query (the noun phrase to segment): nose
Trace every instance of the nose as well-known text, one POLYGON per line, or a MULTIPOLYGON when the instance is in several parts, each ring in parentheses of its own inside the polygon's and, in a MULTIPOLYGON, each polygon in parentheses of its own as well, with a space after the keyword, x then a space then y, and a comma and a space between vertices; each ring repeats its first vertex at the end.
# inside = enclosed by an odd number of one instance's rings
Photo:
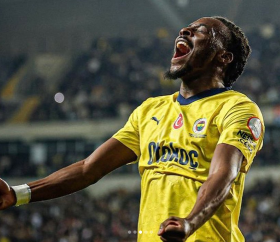
POLYGON ((193 33, 191 29, 187 27, 183 28, 182 28, 179 33, 180 36, 193 36, 193 33))

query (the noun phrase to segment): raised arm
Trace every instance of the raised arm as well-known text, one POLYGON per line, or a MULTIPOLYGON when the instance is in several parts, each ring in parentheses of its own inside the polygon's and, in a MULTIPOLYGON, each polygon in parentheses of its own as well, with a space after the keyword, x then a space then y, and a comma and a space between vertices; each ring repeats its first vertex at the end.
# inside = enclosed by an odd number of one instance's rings
MULTIPOLYGON (((111 138, 94 151, 90 156, 83 160, 77 162, 71 165, 61 169, 42 179, 31 182, 27 184, 30 188, 31 192, 31 198, 30 202, 33 202, 51 199, 63 196, 80 190, 90 185, 95 183, 104 176, 119 167, 133 161, 137 158, 133 151, 128 148, 116 139, 111 138)), ((16 204, 17 200, 13 189, 9 187, 7 183, 0 179, 0 209, 4 209, 16 204)))
POLYGON ((162 241, 167 242, 171 241, 174 242, 184 241, 213 215, 228 195, 232 184, 239 172, 243 158, 242 154, 236 147, 226 144, 220 144, 216 147, 209 172, 209 175, 207 179, 200 188, 196 202, 191 212, 186 218, 170 217, 162 223, 158 234, 161 238, 162 241))

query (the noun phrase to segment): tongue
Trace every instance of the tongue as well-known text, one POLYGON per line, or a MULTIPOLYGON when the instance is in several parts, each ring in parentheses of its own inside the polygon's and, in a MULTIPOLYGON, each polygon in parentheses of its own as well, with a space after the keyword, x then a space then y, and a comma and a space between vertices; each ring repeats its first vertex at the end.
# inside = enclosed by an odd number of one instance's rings
POLYGON ((181 53, 182 54, 184 55, 188 53, 189 52, 189 48, 186 46, 182 44, 179 44, 177 47, 181 53))

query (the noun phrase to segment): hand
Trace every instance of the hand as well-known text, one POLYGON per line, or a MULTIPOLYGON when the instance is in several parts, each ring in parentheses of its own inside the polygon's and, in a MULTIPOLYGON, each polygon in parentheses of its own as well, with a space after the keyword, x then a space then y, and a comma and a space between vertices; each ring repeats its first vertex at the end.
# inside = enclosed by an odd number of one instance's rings
POLYGON ((5 181, 0 178, 0 210, 2 210, 10 207, 16 204, 16 197, 14 192, 5 181))
POLYGON ((185 242, 191 233, 190 230, 190 226, 187 220, 186 219, 177 217, 171 216, 160 225, 160 230, 159 228, 158 235, 159 235, 161 240, 165 242, 185 242))

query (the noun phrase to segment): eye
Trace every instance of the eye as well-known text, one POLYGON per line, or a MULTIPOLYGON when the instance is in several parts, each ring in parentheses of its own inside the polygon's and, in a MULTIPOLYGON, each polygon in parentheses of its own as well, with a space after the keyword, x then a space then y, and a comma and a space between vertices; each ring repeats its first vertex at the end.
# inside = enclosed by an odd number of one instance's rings
POLYGON ((200 25, 202 26, 199 26, 195 28, 197 32, 206 33, 208 33, 208 30, 206 26, 200 25))

